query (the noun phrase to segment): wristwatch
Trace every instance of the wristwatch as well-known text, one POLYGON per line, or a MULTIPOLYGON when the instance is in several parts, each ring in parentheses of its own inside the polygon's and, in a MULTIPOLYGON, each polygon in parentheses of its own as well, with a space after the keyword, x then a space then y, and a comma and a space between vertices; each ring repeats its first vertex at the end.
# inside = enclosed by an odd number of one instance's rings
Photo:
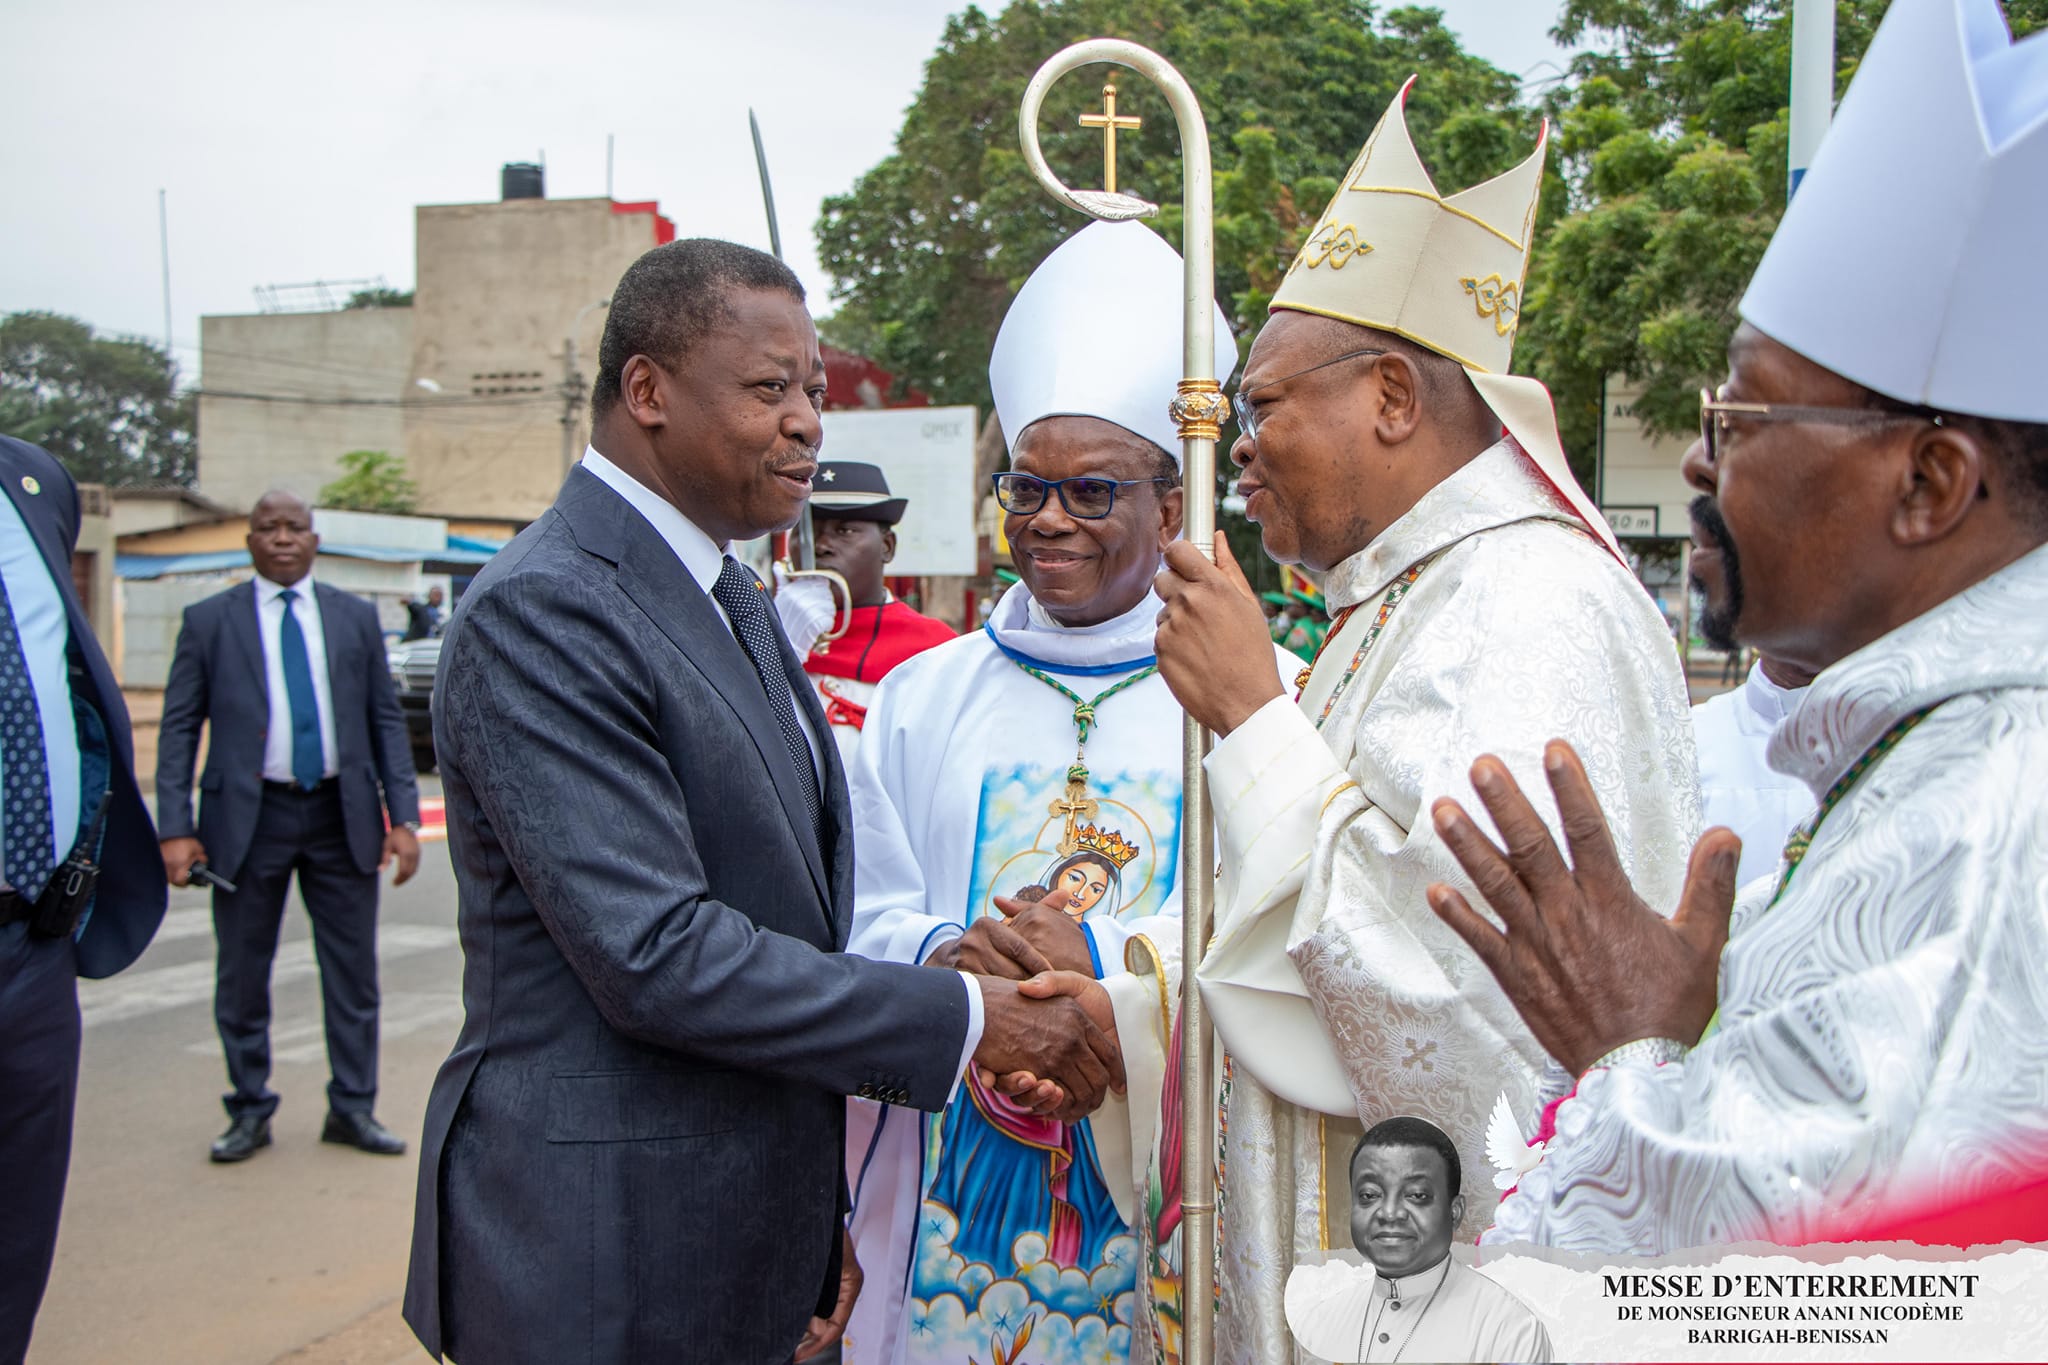
POLYGON ((410 820, 401 823, 400 827, 412 833, 416 834, 422 829, 422 823, 417 820, 410 820))

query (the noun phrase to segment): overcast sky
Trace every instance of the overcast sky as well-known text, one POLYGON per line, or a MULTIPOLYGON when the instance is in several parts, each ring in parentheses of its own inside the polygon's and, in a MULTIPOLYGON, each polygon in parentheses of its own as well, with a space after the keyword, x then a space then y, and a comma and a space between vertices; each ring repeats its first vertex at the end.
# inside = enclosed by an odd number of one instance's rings
MULTIPOLYGON (((188 378, 197 371, 200 314, 255 312, 254 286, 380 275, 399 289, 413 285, 413 206, 496 200, 501 163, 545 156, 549 197, 602 196, 607 133, 615 136, 614 198, 658 201, 680 231, 768 246, 745 115, 756 108, 769 152, 786 249, 821 314, 832 306, 810 234, 820 203, 886 155, 948 16, 966 0, 407 0, 308 5, 211 0, 188 6, 146 0, 69 0, 61 4, 9 3, 0 25, 0 80, 11 113, 0 155, 0 313, 39 308, 78 316, 102 330, 164 336, 157 190, 168 191, 173 343, 188 378)), ((1468 48, 1510 72, 1549 75, 1563 56, 1547 37, 1557 6, 1544 0, 1437 0, 1468 48)))

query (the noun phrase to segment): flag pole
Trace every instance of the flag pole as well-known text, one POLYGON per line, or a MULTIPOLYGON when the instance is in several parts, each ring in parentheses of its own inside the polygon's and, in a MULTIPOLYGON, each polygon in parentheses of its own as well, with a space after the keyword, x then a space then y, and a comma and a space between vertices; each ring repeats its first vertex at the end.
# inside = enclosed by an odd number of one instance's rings
MULTIPOLYGON (((1057 79, 1085 65, 1109 63, 1133 69, 1160 89, 1178 124, 1183 162, 1184 375, 1169 406, 1183 444, 1184 534, 1203 554, 1212 556, 1215 527, 1216 447, 1226 406, 1214 367, 1214 289, 1212 172, 1206 124, 1192 89, 1172 64, 1150 50, 1129 41, 1096 38, 1059 51, 1038 70, 1024 92, 1020 112, 1021 150, 1033 174, 1053 198, 1093 218, 1118 221, 1156 215, 1158 206, 1107 186, 1102 190, 1071 190, 1049 168, 1039 144, 1037 123, 1045 96, 1057 79)), ((1182 1358, 1186 1365, 1212 1365, 1216 1247, 1215 1117, 1211 1032, 1196 985, 1196 970, 1210 936, 1213 907, 1213 827, 1203 761, 1211 745, 1210 733, 1189 717, 1183 733, 1184 782, 1180 874, 1183 910, 1183 958, 1181 996, 1182 1193, 1182 1358)), ((1106 137, 1115 138, 1113 103, 1107 110, 1106 137)))

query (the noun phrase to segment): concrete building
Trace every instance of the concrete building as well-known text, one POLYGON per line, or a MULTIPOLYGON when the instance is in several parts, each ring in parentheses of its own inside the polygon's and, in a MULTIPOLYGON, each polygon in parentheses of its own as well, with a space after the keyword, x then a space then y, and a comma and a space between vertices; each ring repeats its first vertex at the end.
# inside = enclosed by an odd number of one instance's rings
POLYGON ((358 449, 402 452, 401 400, 411 368, 413 309, 401 307, 203 317, 201 321, 202 379, 198 409, 200 487, 206 496, 232 510, 247 511, 265 491, 282 486, 309 500, 341 474, 340 456, 358 449))
POLYGON ((604 199, 516 199, 494 204, 420 207, 416 217, 417 288, 409 382, 418 396, 402 408, 406 462, 420 490, 419 512, 524 523, 545 510, 588 438, 587 392, 605 319, 602 304, 623 272, 651 247, 674 238, 674 227, 651 202, 623 204, 604 199), (565 461, 564 412, 571 416, 565 461))
MULTIPOLYGON (((564 449, 579 457, 588 433, 587 392, 603 325, 603 302, 623 271, 648 248, 675 237, 674 226, 652 202, 516 197, 497 202, 416 208, 416 288, 413 305, 202 318, 198 472, 200 492, 231 510, 244 511, 269 487, 286 487, 310 499, 340 474, 339 456, 356 449, 382 450, 401 458, 418 489, 421 514, 461 518, 472 531, 504 533, 532 520, 548 505, 566 472, 564 449)), ((533 193, 538 177, 513 178, 508 167, 507 193, 533 193)))

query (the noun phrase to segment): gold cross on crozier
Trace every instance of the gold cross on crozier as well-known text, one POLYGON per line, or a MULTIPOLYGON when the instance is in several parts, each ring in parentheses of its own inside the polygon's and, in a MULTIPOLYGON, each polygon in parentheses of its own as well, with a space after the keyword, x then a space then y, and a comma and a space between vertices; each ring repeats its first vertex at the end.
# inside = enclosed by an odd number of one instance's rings
POLYGON ((1105 85, 1103 89, 1104 108, 1102 114, 1083 114, 1078 120, 1083 126, 1102 129, 1104 144, 1104 191, 1114 194, 1117 190, 1116 169, 1116 138, 1119 130, 1136 130, 1142 126, 1142 121, 1134 116, 1119 116, 1116 112, 1117 89, 1113 82, 1105 85))
POLYGON ((1056 849, 1063 856, 1069 856, 1079 848, 1077 825, 1080 819, 1094 820, 1099 810, 1099 802, 1087 796, 1085 783, 1078 780, 1070 780, 1062 797, 1054 800, 1048 807, 1048 814, 1064 818, 1063 836, 1056 849))

